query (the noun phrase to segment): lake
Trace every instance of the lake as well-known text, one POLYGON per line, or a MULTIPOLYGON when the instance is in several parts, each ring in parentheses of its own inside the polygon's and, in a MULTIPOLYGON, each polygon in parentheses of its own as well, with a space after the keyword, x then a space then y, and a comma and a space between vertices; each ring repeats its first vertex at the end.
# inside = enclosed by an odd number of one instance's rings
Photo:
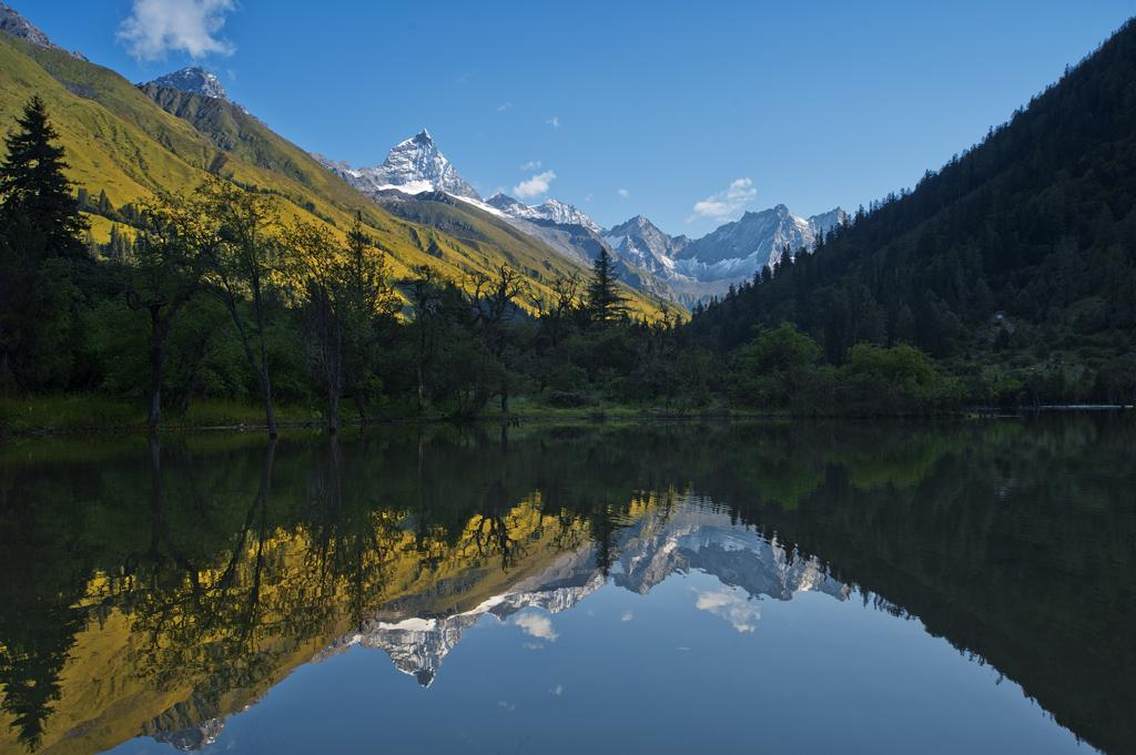
POLYGON ((810 422, 381 427, 335 441, 301 432, 271 443, 255 434, 18 441, 0 450, 0 753, 153 753, 201 749, 234 752, 672 752, 1075 753, 1136 752, 1136 424, 1129 415, 1074 416, 933 423, 810 422))

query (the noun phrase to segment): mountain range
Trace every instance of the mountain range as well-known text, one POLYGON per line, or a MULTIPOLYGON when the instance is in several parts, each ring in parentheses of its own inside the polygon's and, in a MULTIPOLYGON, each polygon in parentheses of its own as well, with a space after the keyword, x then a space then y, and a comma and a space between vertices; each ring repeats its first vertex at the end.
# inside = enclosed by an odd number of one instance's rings
POLYGON ((726 293, 730 286, 746 281, 766 267, 776 266, 787 248, 794 255, 800 248, 812 249, 819 235, 828 232, 848 219, 840 207, 810 218, 795 217, 784 204, 761 212, 748 212, 697 240, 668 235, 641 214, 607 230, 576 206, 551 197, 533 206, 500 192, 484 200, 444 154, 426 129, 394 146, 380 166, 358 168, 317 154, 312 156, 332 172, 395 212, 406 211, 407 197, 435 200, 444 193, 487 212, 501 216, 519 230, 547 244, 553 250, 577 262, 590 263, 605 246, 616 259, 621 278, 635 288, 687 306, 726 293))

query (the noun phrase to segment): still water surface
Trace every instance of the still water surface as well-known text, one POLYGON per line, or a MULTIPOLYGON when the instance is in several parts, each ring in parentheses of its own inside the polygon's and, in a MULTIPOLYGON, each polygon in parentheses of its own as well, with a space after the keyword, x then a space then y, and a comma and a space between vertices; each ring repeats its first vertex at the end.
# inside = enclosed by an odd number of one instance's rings
POLYGON ((287 437, 276 443, 240 435, 20 443, 0 451, 0 753, 153 752, 201 749, 231 752, 947 752, 1133 752, 1136 745, 1136 424, 1122 416, 931 425, 846 423, 385 429, 333 443, 317 436, 287 437))

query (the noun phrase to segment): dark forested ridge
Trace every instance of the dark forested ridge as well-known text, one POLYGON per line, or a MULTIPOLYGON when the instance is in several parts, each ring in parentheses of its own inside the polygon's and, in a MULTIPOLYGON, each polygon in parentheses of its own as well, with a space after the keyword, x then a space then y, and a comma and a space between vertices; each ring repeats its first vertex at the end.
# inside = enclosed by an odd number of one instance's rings
POLYGON ((696 314, 691 333, 727 351, 750 339, 754 327, 791 322, 818 341, 828 362, 843 363, 854 343, 911 344, 940 360, 962 376, 973 398, 1012 400, 1025 390, 1033 400, 1131 400, 1136 363, 1136 130, 1136 23, 1130 21, 1112 38, 975 147, 923 178, 914 190, 886 197, 825 240, 819 247, 696 314))

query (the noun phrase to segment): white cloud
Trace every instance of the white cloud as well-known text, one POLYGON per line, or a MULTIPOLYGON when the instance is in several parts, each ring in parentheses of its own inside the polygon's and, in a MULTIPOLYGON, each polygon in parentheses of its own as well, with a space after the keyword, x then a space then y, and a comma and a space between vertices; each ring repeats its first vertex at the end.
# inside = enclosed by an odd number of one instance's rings
POLYGON ((527 172, 540 169, 542 166, 542 161, 538 160, 534 160, 521 165, 519 169, 523 172, 527 172))
POLYGON ((546 124, 551 126, 554 128, 560 128, 561 124, 560 119, 558 115, 554 115, 546 121, 546 124))
POLYGON ((511 102, 504 102, 496 108, 497 112, 505 112, 512 109, 513 105, 511 102))
POLYGON ((519 198, 524 199, 538 196, 547 192, 551 183, 556 177, 556 172, 549 170, 533 176, 526 180, 522 181, 513 188, 513 193, 519 198))
POLYGON ((513 622, 526 633, 536 638, 548 641, 552 641, 556 640, 558 636, 553 627, 551 620, 546 616, 529 613, 518 616, 513 622))
POLYGON ((736 179, 724 190, 695 203, 693 207, 694 214, 687 222, 691 222, 697 218, 708 218, 718 220, 724 219, 732 216, 744 209, 756 198, 757 192, 751 179, 747 177, 736 179))
POLYGON ((142 60, 156 60, 171 52, 184 52, 196 59, 212 54, 229 55, 235 51, 234 45, 219 36, 225 22, 225 15, 236 8, 236 0, 134 0, 131 15, 120 24, 118 36, 133 57, 142 60))
POLYGON ((550 694, 557 696, 562 696, 564 691, 564 687, 562 684, 558 684, 549 690, 550 694))
POLYGON ((624 188, 617 189, 617 193, 620 197, 625 199, 629 197, 630 193, 628 189, 624 188))
POLYGON ((726 620, 738 633, 747 633, 755 631, 757 622, 760 618, 760 610, 756 601, 748 598, 743 592, 734 588, 724 589, 697 593, 696 608, 706 611, 726 620))
POLYGON ((627 610, 622 614, 621 618, 621 622, 629 622, 634 619, 634 615, 631 610, 627 610))

